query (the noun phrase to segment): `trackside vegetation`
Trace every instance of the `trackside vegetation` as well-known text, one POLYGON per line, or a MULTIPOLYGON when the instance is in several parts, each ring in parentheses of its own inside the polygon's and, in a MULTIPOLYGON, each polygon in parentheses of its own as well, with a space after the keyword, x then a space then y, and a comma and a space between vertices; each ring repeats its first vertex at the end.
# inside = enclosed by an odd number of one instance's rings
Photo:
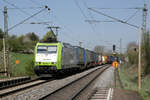
MULTIPOLYGON (((128 67, 129 64, 127 63, 125 64, 119 66, 121 66, 120 69, 120 73, 119 71, 120 78, 122 82, 122 84, 124 88, 125 89, 129 90, 138 91, 137 88, 138 90, 137 80, 138 82, 137 72, 138 68, 137 70, 137 66, 133 65, 130 67, 128 67)), ((150 86, 149 88, 150 80, 150 75, 146 75, 148 76, 142 76, 142 84, 141 91, 139 92, 143 99, 144 100, 150 100, 150 86)))
MULTIPOLYGON (((30 75, 34 76, 35 75, 33 70, 34 64, 34 50, 36 43, 38 43, 40 41, 47 41, 52 38, 53 40, 57 40, 56 36, 53 31, 54 30, 49 30, 41 40, 38 35, 37 35, 33 32, 26 33, 25 35, 19 35, 21 36, 13 35, 9 35, 8 38, 9 57, 9 66, 8 71, 11 77, 22 76, 26 76, 30 75)), ((0 71, 4 71, 3 52, 3 43, 4 33, 0 28, 0 71)), ((1 75, 0 74, 0 78, 4 78, 7 76, 1 75)))
POLYGON ((12 76, 23 76, 30 75, 34 75, 33 69, 32 69, 34 66, 33 61, 34 57, 33 54, 27 54, 15 53, 11 53, 12 57, 11 58, 11 64, 10 62, 11 65, 9 66, 13 68, 11 68, 12 72, 11 70, 12 76), (17 65, 16 62, 18 59, 19 63, 17 65))
MULTIPOLYGON (((125 64, 120 65, 120 70, 119 74, 123 85, 124 89, 137 91, 138 87, 137 85, 138 77, 137 73, 138 71, 138 45, 134 42, 130 43, 129 42, 127 49, 126 56, 126 60, 125 64)), ((142 73, 142 77, 141 84, 142 82, 141 90, 139 92, 143 99, 144 100, 150 100, 150 85, 149 87, 150 81, 150 32, 147 32, 142 35, 142 70, 141 75, 142 73)))

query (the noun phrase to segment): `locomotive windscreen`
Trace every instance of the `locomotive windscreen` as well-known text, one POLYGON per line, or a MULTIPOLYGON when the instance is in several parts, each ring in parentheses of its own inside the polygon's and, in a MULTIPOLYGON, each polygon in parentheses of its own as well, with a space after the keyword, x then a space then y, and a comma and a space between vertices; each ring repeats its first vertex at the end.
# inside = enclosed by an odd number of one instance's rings
POLYGON ((57 51, 57 46, 38 46, 37 49, 37 53, 56 53, 57 51))
POLYGON ((45 45, 47 46, 39 45, 37 48, 36 61, 37 62, 51 62, 55 63, 57 60, 57 46, 49 46, 45 45))

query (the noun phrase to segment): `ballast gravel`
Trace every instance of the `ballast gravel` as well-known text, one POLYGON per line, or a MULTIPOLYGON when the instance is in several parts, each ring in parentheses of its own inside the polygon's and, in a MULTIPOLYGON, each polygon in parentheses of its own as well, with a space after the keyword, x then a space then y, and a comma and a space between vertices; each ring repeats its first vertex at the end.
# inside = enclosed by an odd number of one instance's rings
POLYGON ((49 94, 60 88, 73 81, 79 78, 80 77, 81 77, 103 66, 99 66, 99 67, 94 68, 78 74, 62 79, 56 79, 58 80, 51 81, 47 83, 41 84, 43 85, 36 86, 32 88, 28 89, 25 90, 11 95, 1 98, 0 99, 1 100, 37 100, 43 97, 44 97, 49 94))
POLYGON ((113 87, 114 85, 114 69, 115 68, 111 67, 107 69, 106 70, 106 71, 99 76, 93 88, 97 88, 102 87, 100 88, 105 87, 113 87))

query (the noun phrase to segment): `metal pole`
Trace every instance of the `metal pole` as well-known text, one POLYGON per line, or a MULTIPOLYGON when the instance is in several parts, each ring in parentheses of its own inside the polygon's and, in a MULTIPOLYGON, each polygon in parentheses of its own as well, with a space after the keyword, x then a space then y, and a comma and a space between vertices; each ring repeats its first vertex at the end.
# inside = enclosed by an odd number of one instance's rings
POLYGON ((120 37, 120 56, 122 53, 122 39, 120 37))
POLYGON ((117 68, 113 69, 115 70, 114 73, 114 81, 115 89, 117 85, 117 81, 116 72, 117 68))
POLYGON ((58 39, 58 27, 56 27, 56 36, 58 39))
POLYGON ((81 47, 82 46, 82 42, 79 42, 79 46, 81 47))

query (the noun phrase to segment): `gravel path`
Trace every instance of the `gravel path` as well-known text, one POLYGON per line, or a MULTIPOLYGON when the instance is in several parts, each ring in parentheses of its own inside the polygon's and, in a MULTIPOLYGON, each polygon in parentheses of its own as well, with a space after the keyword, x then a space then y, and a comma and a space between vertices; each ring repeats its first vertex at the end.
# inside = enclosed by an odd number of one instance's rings
MULTIPOLYGON (((111 100, 144 100, 142 98, 137 91, 127 90, 119 89, 115 89, 114 92, 113 99, 111 100)), ((148 99, 147 98, 147 100, 148 100, 148 99)))
POLYGON ((104 87, 113 87, 114 81, 114 69, 115 68, 111 67, 109 68, 103 73, 99 76, 93 88, 104 87))

